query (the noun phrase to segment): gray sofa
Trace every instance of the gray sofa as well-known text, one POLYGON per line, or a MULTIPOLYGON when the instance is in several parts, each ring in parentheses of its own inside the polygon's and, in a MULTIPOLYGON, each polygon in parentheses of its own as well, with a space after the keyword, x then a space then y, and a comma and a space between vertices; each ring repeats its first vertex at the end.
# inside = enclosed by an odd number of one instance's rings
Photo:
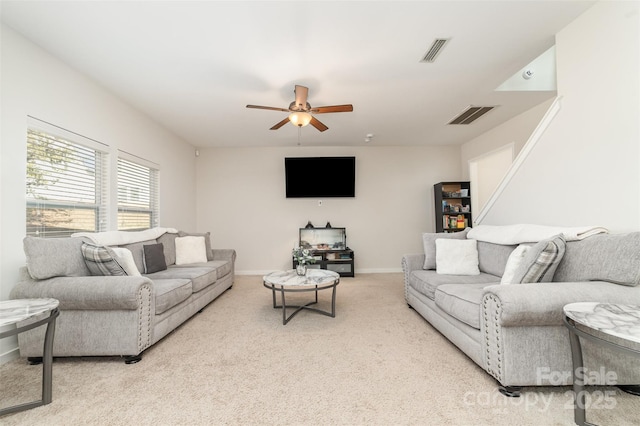
MULTIPOLYGON (((24 243, 27 265, 20 270, 20 280, 11 292, 10 298, 54 298, 59 300, 60 315, 57 320, 53 351, 53 357, 82 356, 123 356, 128 364, 139 361, 143 351, 160 340, 232 286, 234 281, 235 249, 211 249, 209 234, 190 234, 159 231, 156 238, 110 246, 100 245, 85 237, 53 238, 25 238, 24 243), (205 250, 204 256, 199 252, 195 263, 180 262, 176 241, 182 244, 187 237, 204 237, 206 244, 197 238, 198 249, 205 250), (86 251, 89 247, 94 249, 93 261, 98 257, 103 271, 97 270, 95 265, 88 261, 86 251), (127 263, 115 254, 118 248, 127 250, 127 263), (106 270, 104 266, 117 268, 116 272, 106 270), (162 265, 156 265, 151 269, 153 261, 162 265), (117 266, 110 259, 116 259, 117 266)), ((42 358, 43 326, 18 334, 20 354, 32 361, 42 358)))
MULTIPOLYGON (((514 279, 514 270, 509 269, 510 278, 501 284, 511 254, 520 244, 508 245, 476 240, 478 271, 476 275, 439 274, 436 265, 436 248, 434 243, 440 239, 472 239, 470 229, 456 234, 423 234, 425 253, 404 255, 402 259, 406 300, 409 305, 472 360, 498 381, 501 393, 517 397, 522 386, 568 385, 572 383, 572 362, 568 331, 563 323, 563 306, 573 302, 603 302, 640 305, 640 233, 618 234, 596 234, 580 240, 565 241, 556 237, 555 265, 547 269, 530 283, 517 283, 508 281, 520 279, 531 258, 521 261, 514 279)), ((635 385, 640 383, 640 370, 636 360, 588 342, 583 342, 585 368, 597 372, 603 366, 615 375, 593 374, 588 384, 606 384, 635 385)), ((533 248, 548 244, 551 239, 546 239, 533 245, 525 257, 534 253, 533 248)))

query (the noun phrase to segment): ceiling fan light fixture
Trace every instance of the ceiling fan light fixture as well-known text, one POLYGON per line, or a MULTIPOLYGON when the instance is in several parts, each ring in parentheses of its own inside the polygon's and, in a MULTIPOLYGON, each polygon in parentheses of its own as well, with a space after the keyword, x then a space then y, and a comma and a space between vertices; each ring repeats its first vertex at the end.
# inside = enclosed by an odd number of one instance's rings
POLYGON ((294 112, 289 115, 289 119, 292 124, 298 127, 303 127, 307 125, 311 122, 312 116, 312 115, 306 112, 294 112))

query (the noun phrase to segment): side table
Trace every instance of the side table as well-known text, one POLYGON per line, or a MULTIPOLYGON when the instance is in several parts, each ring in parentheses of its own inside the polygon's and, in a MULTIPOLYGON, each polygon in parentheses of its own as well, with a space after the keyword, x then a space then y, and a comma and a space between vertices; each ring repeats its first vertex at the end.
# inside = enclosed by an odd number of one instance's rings
POLYGON ((564 305, 564 322, 569 331, 573 368, 574 420, 577 425, 594 425, 586 421, 584 380, 582 351, 580 337, 613 349, 619 352, 640 356, 640 351, 631 347, 632 344, 640 344, 640 305, 629 305, 591 302, 581 302, 564 305), (606 335, 616 337, 620 343, 610 341, 596 335, 599 331, 600 335, 606 335))
POLYGON ((15 299, 17 300, 0 301, 0 329, 15 324, 16 328, 6 331, 0 332, 0 339, 18 334, 42 325, 47 324, 43 349, 43 368, 42 391, 42 400, 17 405, 1 409, 0 416, 11 413, 22 411, 51 403, 52 399, 52 379, 53 345, 56 319, 59 315, 58 305, 59 301, 55 299, 15 299), (49 313, 45 318, 39 318, 27 325, 17 326, 20 322, 37 317, 41 317, 49 313))

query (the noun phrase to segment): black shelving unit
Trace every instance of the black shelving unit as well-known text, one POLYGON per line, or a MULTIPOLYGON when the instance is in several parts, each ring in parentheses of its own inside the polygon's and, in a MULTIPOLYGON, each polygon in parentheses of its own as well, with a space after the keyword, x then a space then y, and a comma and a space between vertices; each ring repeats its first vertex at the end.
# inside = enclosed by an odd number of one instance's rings
MULTIPOLYGON (((336 272, 342 277, 355 277, 354 264, 354 252, 346 244, 346 228, 325 228, 307 227, 299 229, 299 246, 310 250, 310 254, 315 258, 315 263, 306 265, 309 268, 324 269, 336 272)), ((294 269, 297 265, 297 261, 292 258, 292 263, 294 269)))
POLYGON ((452 182, 441 182, 434 185, 435 222, 436 228, 436 232, 458 232, 463 230, 467 227, 472 227, 471 194, 470 182, 466 181, 454 181, 452 182))

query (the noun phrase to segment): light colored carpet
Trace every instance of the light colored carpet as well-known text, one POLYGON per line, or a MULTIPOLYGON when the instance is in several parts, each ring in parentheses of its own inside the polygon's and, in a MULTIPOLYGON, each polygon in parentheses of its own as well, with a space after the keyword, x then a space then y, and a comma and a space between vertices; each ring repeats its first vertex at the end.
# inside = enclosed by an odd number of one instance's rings
MULTIPOLYGON (((281 311, 271 308, 271 295, 258 276, 238 276, 234 286, 193 318, 146 352, 141 363, 126 366, 120 358, 76 358, 56 359, 54 363, 53 402, 49 405, 0 418, 2 425, 276 425, 573 425, 572 393, 569 388, 527 388, 521 398, 507 398, 498 393, 496 382, 443 337, 404 302, 402 274, 361 274, 354 278, 343 278, 337 289, 337 316, 333 318, 302 311, 286 326, 282 325, 281 311)), ((601 425, 640 424, 640 398, 620 392, 614 387, 593 389, 592 407, 587 411, 587 419, 601 425)), ((0 366, 0 405, 5 406, 38 398, 40 389, 41 367, 28 366, 23 358, 0 366)), ((321 305, 328 308, 330 292, 321 295, 321 305)))

